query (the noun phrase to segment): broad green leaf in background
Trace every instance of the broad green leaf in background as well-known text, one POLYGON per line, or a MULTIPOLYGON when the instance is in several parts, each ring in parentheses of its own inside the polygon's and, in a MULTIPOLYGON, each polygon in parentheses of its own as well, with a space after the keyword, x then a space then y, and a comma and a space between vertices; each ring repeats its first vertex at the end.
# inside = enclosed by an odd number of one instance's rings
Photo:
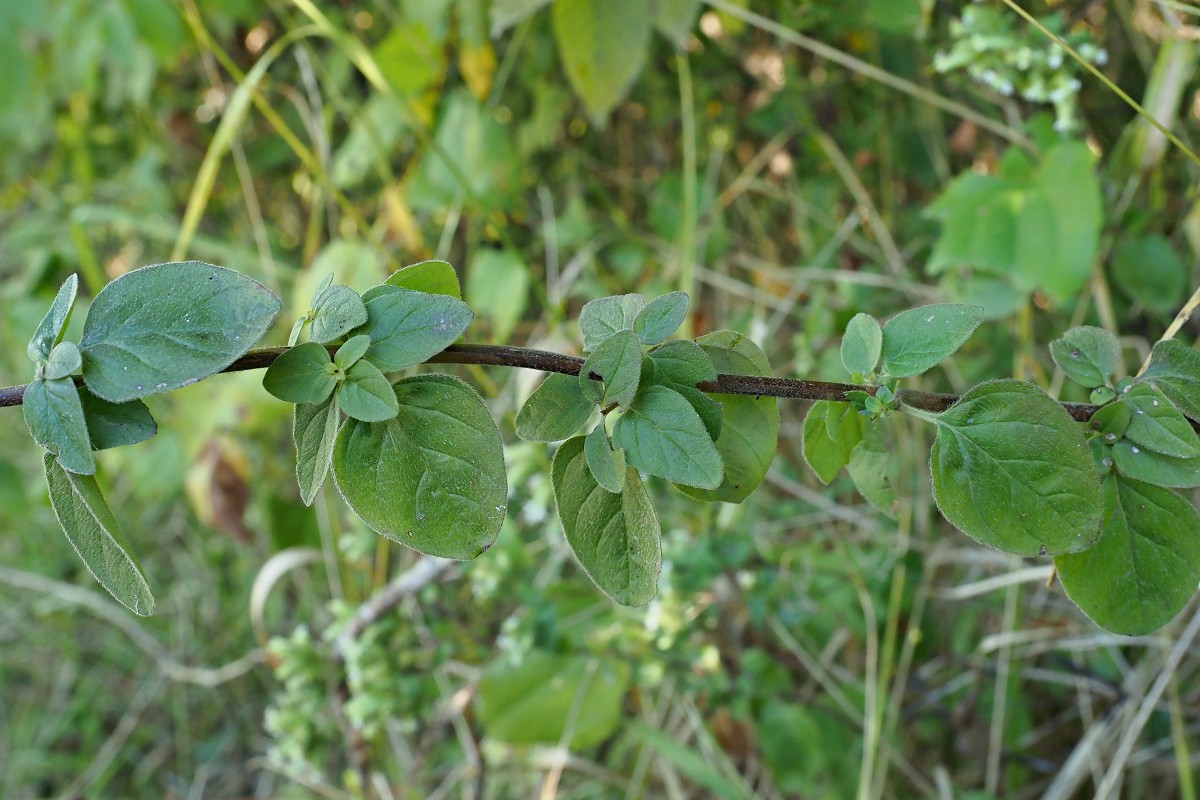
POLYGON ((588 356, 580 370, 579 382, 584 397, 603 406, 616 403, 623 408, 628 407, 637 395, 642 370, 643 356, 642 346, 633 331, 623 330, 606 339, 588 356))
POLYGON ((350 116, 348 133, 340 141, 333 153, 330 168, 330 178, 337 188, 344 190, 356 188, 369 178, 378 164, 387 163, 407 128, 405 111, 397 98, 375 93, 350 116))
POLYGON ((350 338, 337 349, 333 358, 333 362, 340 370, 348 370, 360 360, 369 348, 370 344, 370 337, 361 334, 350 338))
POLYGON ((83 355, 83 379, 96 395, 117 403, 177 389, 221 371, 258 342, 280 310, 280 300, 263 285, 232 270, 198 262, 174 262, 142 268, 125 274, 106 285, 91 303, 80 344, 83 355))
POLYGON ((1164 393, 1148 382, 1137 382, 1120 396, 1122 401, 1128 403, 1133 411, 1129 424, 1125 432, 1125 439, 1144 449, 1175 458, 1200 458, 1200 439, 1187 420, 1164 393))
POLYGON ((501 33, 549 4, 553 0, 493 0, 490 6, 490 22, 491 26, 490 35, 494 38, 498 38, 501 33))
POLYGON ((474 318, 470 308, 462 301, 448 296, 423 293, 389 286, 386 291, 367 300, 368 323, 356 332, 370 336, 371 344, 365 357, 382 371, 396 371, 420 364, 455 342, 474 318))
POLYGON ((806 462, 824 484, 830 483, 842 468, 848 464, 855 449, 863 439, 864 419, 850 403, 837 403, 830 401, 815 401, 809 409, 802 428, 802 450, 806 462))
POLYGON ((294 407, 293 426, 293 438, 297 453, 297 480, 303 502, 306 506, 311 504, 324 481, 332 464, 333 452, 340 420, 340 411, 332 396, 319 404, 298 404, 294 407))
POLYGON ((93 451, 135 444, 149 439, 157 434, 157 426, 146 405, 140 399, 118 404, 112 403, 96 396, 84 386, 78 390, 93 451))
POLYGON ((313 301, 310 335, 312 341, 324 344, 331 342, 367 322, 367 312, 361 296, 348 286, 338 284, 325 287, 313 301))
MULTIPOLYGON (((702 500, 741 503, 761 484, 774 457, 780 425, 780 419, 776 397, 756 398, 742 395, 714 394, 710 398, 721 405, 724 419, 715 443, 723 464, 724 476, 720 487, 711 491, 685 486, 678 487, 688 495, 702 500)), ((696 341, 710 358, 718 373, 768 376, 772 373, 764 352, 752 341, 741 334, 730 331, 718 331, 699 337, 696 341)))
POLYGON ((448 558, 472 559, 490 547, 498 534, 507 509, 507 482, 500 434, 484 402, 470 385, 446 375, 424 375, 401 380, 393 386, 400 407, 397 417, 380 423, 366 423, 351 419, 344 422, 335 444, 333 468, 339 489, 353 510, 373 529, 420 552, 448 558))
POLYGON ((392 418, 397 414, 399 409, 394 391, 386 376, 373 364, 368 361, 360 360, 347 370, 345 379, 337 389, 337 401, 340 408, 350 417, 363 422, 382 422, 392 418))
POLYGON ((1129 635, 1149 634, 1169 622, 1195 594, 1200 577, 1200 516, 1190 502, 1171 491, 1110 474, 1103 480, 1104 526, 1097 544, 1082 552, 1055 557, 1057 575, 1069 597, 1096 623, 1109 631, 1129 635))
POLYGON ((685 386, 694 386, 699 383, 717 380, 717 372, 712 359, 701 346, 694 342, 683 340, 668 342, 650 352, 650 359, 660 374, 671 382, 685 386))
POLYGON ((1173 458, 1141 448, 1128 441, 1118 441, 1112 446, 1111 455, 1116 468, 1123 476, 1152 485, 1175 488, 1193 488, 1200 487, 1200 457, 1186 458, 1173 458))
POLYGON ((1187 416, 1194 421, 1200 422, 1200 353, 1175 339, 1157 342, 1152 349, 1150 365, 1143 374, 1143 378, 1159 389, 1187 416))
POLYGON ((630 606, 645 606, 657 593, 657 578, 661 565, 661 547, 659 522, 637 471, 627 467, 620 494, 609 492, 597 482, 587 462, 584 437, 574 437, 559 447, 552 462, 552 483, 557 507, 567 540, 584 570, 600 589, 619 604, 630 606))
POLYGON ((977 306, 957 304, 939 304, 925 306, 901 312, 887 321, 882 330, 882 355, 883 367, 889 375, 899 378, 910 377, 921 374, 950 356, 962 346, 982 321, 983 309, 977 306))
POLYGON ((841 346, 841 359, 848 373, 866 375, 874 371, 882 354, 883 332, 877 320, 869 314, 858 313, 847 323, 841 346))
POLYGON ((1069 378, 1089 388, 1107 385, 1120 362, 1120 345, 1116 337, 1110 332, 1102 328, 1091 326, 1079 326, 1069 330, 1050 344, 1051 357, 1069 378))
POLYGON ((140 568, 122 543, 119 527, 93 476, 76 475, 64 470, 52 455, 47 454, 42 458, 51 501, 55 514, 72 546, 92 575, 115 598, 137 615, 148 616, 154 611, 155 601, 140 568))
POLYGON ((898 500, 895 488, 897 461, 888 450, 884 434, 879 430, 880 422, 864 424, 863 438, 852 451, 846 468, 860 494, 877 509, 890 518, 897 518, 898 500))
POLYGON ((445 295, 462 300, 462 292, 456 271, 450 263, 440 260, 428 260, 406 266, 389 276, 385 281, 386 285, 432 294, 445 295))
POLYGON ((1034 385, 1009 378, 980 384, 963 395, 951 408, 934 418, 938 429, 931 456, 934 497, 944 517, 966 534, 985 545, 1025 557, 1081 551, 1091 545, 1099 535, 1103 504, 1095 464, 1082 429, 1061 406, 1034 385))
POLYGON ((634 331, 643 344, 652 346, 661 343, 671 336, 685 320, 689 306, 689 297, 684 291, 674 291, 656 298, 639 311, 634 320, 634 331))
POLYGON ((677 48, 682 49, 696 22, 701 5, 699 0, 658 0, 654 23, 657 30, 663 35, 677 48))
POLYGON ((72 273, 63 283, 29 343, 27 349, 28 358, 36 363, 47 360, 52 350, 59 342, 70 318, 78 289, 78 276, 72 273))
POLYGON ((613 430, 613 443, 625 450, 628 464, 647 473, 696 488, 713 490, 720 486, 724 478, 721 457, 698 414, 681 394, 663 386, 655 385, 646 388, 617 422, 613 430))
POLYGON ((486 669, 478 687, 479 718, 487 738, 516 745, 542 744, 557 745, 567 736, 566 746, 576 751, 596 746, 613 734, 622 719, 622 701, 631 676, 631 664, 622 660, 580 655, 555 654, 536 649, 529 652, 515 665, 504 659, 486 669))
POLYGON ((292 403, 320 403, 330 396, 338 382, 330 356, 325 346, 311 340, 291 348, 280 354, 268 367, 263 378, 263 387, 276 398, 292 403))
POLYGON ((529 287, 529 267, 518 254, 510 250, 498 250, 490 248, 478 249, 470 262, 466 290, 466 298, 469 305, 490 322, 494 339, 499 342, 507 342, 525 310, 529 287))
POLYGON ((599 424, 586 436, 584 449, 587 463, 593 477, 600 486, 611 493, 620 493, 624 485, 626 468, 623 450, 612 448, 603 424, 599 424))
POLYGON ((45 363, 43 377, 49 380, 64 378, 79 370, 82 365, 82 355, 77 345, 69 341, 62 341, 54 347, 45 363))
POLYGON ((553 25, 559 56, 571 85, 582 100, 590 117, 597 123, 603 122, 615 105, 622 99, 641 72, 646 61, 654 19, 654 10, 650 4, 637 2, 615 3, 608 0, 556 0, 552 8, 553 25))
POLYGON ((36 443, 49 453, 57 456, 63 468, 73 473, 89 475, 94 474, 96 467, 89 434, 79 394, 71 378, 35 379, 25 389, 22 405, 25 421, 36 443))
POLYGON ((527 400, 517 415, 516 426, 517 434, 526 441, 548 442, 566 439, 580 429, 591 415, 597 404, 584 397, 577 376, 554 373, 549 375, 527 400))
POLYGON ((646 299, 638 294, 627 294, 593 300, 585 304, 580 312, 579 323, 583 336, 583 350, 589 352, 594 350, 609 337, 622 330, 633 330, 635 320, 638 314, 646 305, 646 299))
POLYGON ((1126 295, 1155 312, 1166 314, 1175 311, 1181 303, 1188 284, 1189 270, 1167 239, 1158 235, 1136 237, 1121 237, 1113 252, 1111 269, 1114 282, 1126 295))

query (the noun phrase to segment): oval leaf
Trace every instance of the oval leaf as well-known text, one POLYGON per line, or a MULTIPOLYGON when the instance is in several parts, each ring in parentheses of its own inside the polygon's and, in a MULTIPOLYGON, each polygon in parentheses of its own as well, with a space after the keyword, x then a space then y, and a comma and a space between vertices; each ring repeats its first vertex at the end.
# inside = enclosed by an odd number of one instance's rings
POLYGON ((329 397, 321 404, 299 404, 295 406, 293 420, 293 437, 297 454, 297 479, 303 501, 306 506, 311 504, 326 478, 333 459, 333 452, 340 421, 340 411, 333 398, 329 397))
POLYGON ((562 440, 571 436, 584 425, 596 407, 596 403, 584 397, 577 376, 554 373, 548 376, 523 405, 516 418, 516 429, 518 436, 527 441, 546 442, 562 440))
POLYGON ((117 403, 177 389, 219 372, 252 347, 264 334, 279 311, 281 301, 263 285, 232 270, 198 262, 175 262, 142 268, 123 275, 106 285, 91 303, 80 344, 83 355, 83 379, 96 395, 117 403))
POLYGON ((669 380, 675 383, 691 386, 702 382, 715 381, 717 377, 717 370, 710 355, 699 345, 694 342, 683 340, 677 340, 665 344, 655 349, 649 355, 656 369, 669 380))
POLYGON ((263 386, 271 394, 281 400, 292 403, 320 403, 330 396, 339 380, 332 369, 330 356, 325 346, 316 342, 306 342, 284 351, 268 367, 263 378, 263 386))
POLYGON ((659 521, 636 470, 627 467, 621 494, 610 493, 598 484, 586 462, 584 437, 574 437, 558 448, 552 463, 552 482, 556 503, 568 542, 584 570, 602 591, 621 605, 644 606, 656 595, 657 577, 662 564, 659 521))
POLYGON ((365 357, 383 371, 395 371, 421 364, 456 341, 474 318, 468 306, 460 300, 445 295, 424 293, 389 286, 386 291, 367 300, 368 322, 358 333, 370 336, 371 344, 365 357))
POLYGON ((659 297, 648 303, 636 316, 634 322, 634 331, 644 345, 657 345, 671 336, 682 324, 686 317, 689 306, 689 298, 685 292, 675 291, 659 297))
POLYGON ((633 330, 635 320, 638 314, 646 305, 646 299, 637 293, 597 299, 586 303, 581 310, 579 322, 583 336, 583 349, 588 352, 593 351, 609 337, 622 330, 633 330))
POLYGON ((392 418, 398 413, 398 406, 395 394, 386 376, 375 366, 368 361, 360 360, 347 371, 345 381, 338 387, 337 396, 339 406, 348 416, 363 422, 381 422, 392 418))
POLYGON ((1200 352, 1175 340, 1159 341, 1153 348, 1149 365, 1142 377, 1161 390, 1187 416, 1194 421, 1200 422, 1200 352))
POLYGON ((136 614, 146 616, 154 612, 155 600, 137 563, 122 544, 119 527, 93 476, 76 475, 62 469, 53 456, 45 455, 43 461, 52 507, 70 543, 93 576, 112 596, 136 614))
POLYGON ((1191 599, 1200 580, 1200 515, 1190 503, 1171 491, 1140 482, 1110 475, 1103 480, 1104 525, 1099 542, 1084 552, 1055 557, 1057 575, 1069 597, 1097 624, 1112 632, 1129 635, 1149 634, 1169 622, 1191 599))
POLYGON ((829 484, 850 461, 853 453, 863 438, 865 425, 864 419, 851 404, 817 400, 809 409, 802 428, 802 449, 805 461, 824 484, 829 484))
POLYGON ((27 347, 28 358, 36 363, 46 361, 54 348, 59 342, 69 320, 77 294, 78 282, 78 275, 72 274, 64 281, 50 307, 40 323, 27 347))
POLYGON ((841 359, 847 372, 865 375, 874 371, 882 354, 883 331, 877 320, 869 314, 859 313, 854 316, 847 325, 841 346, 841 359))
POLYGON ((1080 326, 1071 329, 1050 344, 1052 358, 1068 377, 1090 389, 1107 384, 1120 361, 1120 346, 1116 337, 1110 332, 1102 328, 1091 326, 1080 326))
POLYGON ((333 360, 336 365, 343 370, 347 370, 360 360, 369 348, 370 344, 370 337, 365 335, 357 335, 346 341, 335 353, 333 360))
POLYGON ((77 345, 69 341, 64 341, 55 346, 45 364, 44 377, 50 380, 66 377, 79 370, 82 364, 82 357, 77 345))
POLYGON ((720 455, 697 413, 682 395, 665 387, 656 385, 648 387, 618 421, 613 429, 613 443, 626 451, 626 460, 632 466, 671 481, 703 489, 716 489, 723 481, 723 468, 720 455))
POLYGON ((446 558, 471 559, 490 547, 498 534, 506 512, 507 484, 500 434, 482 399, 469 385, 446 375, 423 375, 402 380, 393 386, 399 406, 397 417, 377 424, 347 419, 336 439, 333 465, 338 487, 350 506, 372 529, 421 552, 446 558))
POLYGON ((594 403, 606 406, 615 403, 622 407, 630 406, 637 394, 642 369, 643 355, 641 343, 632 331, 622 330, 608 338, 597 347, 585 361, 578 377, 583 395, 594 403))
POLYGON ((1140 382, 1135 384, 1122 394, 1122 400, 1130 405, 1133 412, 1124 434, 1126 439, 1144 449, 1175 458, 1200 458, 1200 439, 1185 417, 1164 394, 1149 383, 1140 382))
POLYGON ((654 11, 647 3, 614 3, 607 0, 556 0, 552 7, 553 27, 559 55, 570 83, 583 102, 593 120, 602 121, 625 94, 643 68, 653 27, 654 11))
POLYGON ((462 300, 462 293, 460 283, 456 272, 452 265, 442 260, 427 260, 404 267, 387 278, 385 284, 387 285, 430 294, 445 295, 462 300))
POLYGON ((1123 475, 1138 481, 1164 487, 1179 488, 1193 488, 1200 487, 1200 458, 1180 459, 1145 450, 1125 440, 1116 443, 1112 448, 1112 458, 1116 468, 1123 475))
POLYGON ((146 405, 140 399, 118 404, 112 403, 96 396, 84 386, 80 389, 79 394, 93 450, 101 450, 140 443, 157 435, 157 426, 146 405))
POLYGON ((360 295, 348 286, 340 285, 329 285, 320 291, 314 301, 311 318, 310 336, 312 341, 323 344, 334 341, 353 329, 366 323, 368 318, 365 305, 360 295))
POLYGON ((882 328, 882 355, 883 367, 889 375, 899 378, 910 377, 923 373, 951 355, 961 347, 982 321, 984 313, 980 306, 956 304, 937 304, 908 310, 894 316, 882 328))
POLYGON ((960 530, 985 545, 1026 557, 1079 551, 1090 546, 1099 535, 1102 501, 1095 464, 1081 428, 1058 404, 1032 384, 1014 380, 999 380, 979 385, 965 394, 954 406, 936 417, 938 430, 931 457, 934 497, 944 516, 960 530))
POLYGON ((585 437, 585 454, 588 466, 594 478, 603 488, 612 493, 620 493, 624 485, 625 477, 625 460, 623 450, 612 448, 603 424, 599 424, 585 437))
POLYGON ((57 456, 62 467, 76 474, 94 474, 96 467, 89 434, 79 394, 71 378, 61 378, 53 380, 36 379, 26 387, 22 404, 25 421, 36 443, 48 452, 57 456))

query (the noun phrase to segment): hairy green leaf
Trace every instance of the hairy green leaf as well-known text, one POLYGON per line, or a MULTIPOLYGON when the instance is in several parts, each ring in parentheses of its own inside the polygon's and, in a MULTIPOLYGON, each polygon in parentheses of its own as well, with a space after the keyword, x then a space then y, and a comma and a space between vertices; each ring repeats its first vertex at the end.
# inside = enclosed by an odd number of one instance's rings
POLYGON ((1200 353, 1176 340, 1172 339, 1156 343, 1152 350, 1150 365, 1143 374, 1143 378, 1159 389, 1187 416, 1194 421, 1200 422, 1200 353))
POLYGON ((140 443, 157 435, 157 426, 146 405, 140 399, 118 404, 112 403, 96 396, 85 387, 80 388, 79 395, 93 450, 101 450, 140 443))
POLYGON ((314 300, 311 319, 310 337, 313 342, 325 344, 333 341, 367 322, 367 311, 361 296, 348 286, 338 284, 325 287, 314 300))
POLYGON ((1068 377, 1088 388, 1092 388, 1106 385, 1120 361, 1120 346, 1116 337, 1105 329, 1092 326, 1079 326, 1069 330, 1050 344, 1052 358, 1068 377))
POLYGON ((841 359, 847 372, 865 375, 874 371, 882 354, 883 332, 877 320, 869 314, 858 313, 848 323, 841 343, 841 359))
POLYGON ((123 544, 119 526, 102 494, 94 476, 73 474, 63 469, 53 456, 46 454, 43 461, 52 507, 70 543, 87 568, 101 585, 116 599, 136 614, 146 616, 154 612, 155 600, 137 563, 123 544))
POLYGON ((364 357, 384 371, 397 371, 422 363, 455 342, 472 321, 473 315, 468 306, 460 300, 445 295, 424 293, 388 286, 388 290, 367 300, 368 323, 357 332, 371 337, 371 345, 364 357))
POLYGON ((853 449, 846 467, 858 491, 873 506, 890 518, 897 518, 898 500, 895 488, 897 460, 889 452, 884 435, 879 429, 880 423, 869 423, 864 426, 863 438, 853 449))
POLYGON ((613 3, 606 0, 557 0, 552 7, 553 28, 560 58, 569 81, 594 121, 602 122, 627 92, 645 64, 655 11, 646 3, 613 3))
POLYGON ((684 291, 674 291, 656 298, 648 303, 636 316, 634 322, 634 331, 643 344, 652 346, 663 342, 677 330, 686 318, 689 306, 689 297, 684 291))
POLYGON ((40 323, 27 347, 28 358, 36 363, 46 361, 54 348, 60 341, 70 317, 77 294, 78 282, 78 275, 72 274, 64 281, 50 307, 40 323))
POLYGON ((351 419, 344 423, 335 443, 333 468, 339 489, 353 510, 373 529, 422 553, 449 558, 472 559, 490 547, 498 534, 507 508, 507 482, 500 434, 482 399, 468 384, 446 375, 424 375, 404 379, 393 385, 400 410, 395 418, 379 423, 366 423, 351 419))
POLYGON ((445 295, 462 300, 462 291, 457 274, 453 266, 443 260, 428 260, 406 266, 389 276, 385 282, 386 285, 432 294, 445 295))
POLYGON ((1159 313, 1166 314, 1173 312, 1183 300, 1191 270, 1164 236, 1156 235, 1131 237, 1122 235, 1114 249, 1111 262, 1111 273, 1115 284, 1132 299, 1159 313))
POLYGON ((61 378, 53 380, 35 379, 25 389, 22 406, 25 421, 36 443, 49 453, 57 456, 62 467, 73 473, 89 475, 95 473, 96 467, 89 434, 79 394, 72 379, 61 378))
POLYGON ((657 577, 662 564, 659 521, 637 471, 627 467, 622 490, 618 495, 608 491, 597 482, 587 462, 584 437, 574 437, 559 447, 552 462, 552 482, 556 503, 568 542, 584 570, 602 591, 622 605, 645 606, 657 593, 657 577))
POLYGON ((687 386, 693 386, 698 383, 716 380, 717 372, 711 356, 699 345, 694 342, 683 340, 676 340, 662 345, 651 352, 650 357, 655 367, 671 382, 687 386))
POLYGON ((884 369, 893 377, 901 378, 919 375, 949 357, 962 346, 983 320, 983 309, 978 306, 955 304, 937 304, 907 310, 891 318, 882 328, 882 359, 884 369))
POLYGON ((1159 486, 1175 488, 1193 488, 1200 487, 1200 457, 1186 458, 1174 458, 1142 448, 1128 441, 1123 440, 1115 443, 1112 448, 1111 455, 1116 469, 1123 475, 1135 480, 1159 486))
POLYGON ((311 340, 291 348, 280 354, 268 367, 263 378, 263 387, 272 395, 281 400, 295 404, 310 403, 320 403, 330 396, 338 382, 330 356, 325 346, 311 340))
POLYGON ((340 422, 339 407, 332 396, 318 404, 298 404, 294 407, 293 424, 293 438, 297 454, 297 480, 302 500, 306 506, 311 505, 316 495, 326 478, 333 461, 333 452, 340 422))
POLYGON ((1055 557, 1057 575, 1069 597, 1099 626, 1116 633, 1131 635, 1149 634, 1169 622, 1191 599, 1200 580, 1200 516, 1189 502, 1172 491, 1109 474, 1103 482, 1104 526, 1097 544, 1082 552, 1055 557))
POLYGON ((594 411, 596 404, 584 397, 578 377, 555 373, 548 376, 526 401, 517 416, 516 425, 517 434, 526 441, 550 442, 568 438, 581 428, 594 411))
POLYGON ((802 428, 802 451, 808 465, 825 485, 830 483, 849 462, 855 449, 862 440, 865 424, 864 419, 851 404, 828 401, 815 401, 810 408, 802 428))
POLYGON ((364 422, 380 422, 390 419, 396 415, 399 409, 394 391, 386 376, 371 361, 359 360, 346 373, 346 377, 337 390, 337 400, 341 410, 354 419, 364 422))
POLYGON ((712 490, 718 488, 723 480, 723 468, 720 455, 697 413, 681 394, 662 386, 648 386, 618 421, 613 429, 613 443, 626 450, 626 459, 629 464, 650 474, 693 487, 712 490))
POLYGON ((638 314, 646 305, 646 299, 638 294, 628 294, 592 300, 584 305, 580 313, 579 322, 583 336, 583 350, 593 351, 608 338, 620 331, 633 329, 635 320, 638 314))
POLYGON ((642 370, 643 356, 642 345, 633 331, 621 330, 603 341, 586 359, 579 374, 579 382, 583 395, 588 399, 603 406, 615 403, 623 408, 629 406, 637 395, 642 370))
POLYGON ((626 468, 623 450, 612 448, 603 424, 598 424, 585 438, 585 454, 588 466, 595 480, 610 493, 620 493, 624 485, 626 468))
POLYGON ((43 376, 49 380, 64 378, 79 370, 82 364, 82 355, 77 345, 69 341, 63 341, 55 346, 45 364, 43 376))
POLYGON ((84 381, 97 396, 117 403, 177 389, 219 372, 252 347, 268 329, 280 309, 280 300, 262 284, 231 270, 199 262, 174 262, 146 267, 122 275, 105 286, 91 303, 81 341, 84 381))
POLYGON ((1080 551, 1090 546, 1099 535, 1102 504, 1095 464, 1081 427, 1055 402, 1033 384, 1007 379, 984 383, 968 391, 951 408, 936 417, 938 430, 931 457, 934 497, 944 516, 963 532, 985 545, 1026 557, 1080 551))
POLYGON ((1200 458, 1200 439, 1185 417, 1164 394, 1150 383, 1140 382, 1135 384, 1122 394, 1122 401, 1128 403, 1133 412, 1125 434, 1126 440, 1147 450, 1176 458, 1200 458))
POLYGON ((347 340, 335 353, 333 363, 343 370, 348 370, 360 360, 369 348, 370 344, 370 337, 365 335, 357 335, 347 340))

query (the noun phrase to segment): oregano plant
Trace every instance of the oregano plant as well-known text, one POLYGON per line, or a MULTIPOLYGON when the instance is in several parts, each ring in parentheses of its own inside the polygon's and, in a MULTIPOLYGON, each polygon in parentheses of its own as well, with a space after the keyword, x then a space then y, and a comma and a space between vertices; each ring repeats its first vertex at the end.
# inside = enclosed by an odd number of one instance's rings
POLYGON ((849 384, 774 378, 763 351, 741 333, 720 330, 691 340, 672 339, 689 314, 689 296, 677 291, 649 300, 636 293, 598 299, 583 305, 579 318, 583 357, 509 347, 460 343, 473 318, 451 264, 434 260, 406 267, 363 293, 325 279, 292 329, 287 347, 250 351, 274 323, 281 301, 258 282, 228 269, 198 262, 167 263, 138 269, 112 281, 92 299, 79 343, 63 339, 79 288, 74 275, 65 282, 28 344, 35 371, 30 385, 0 390, 0 406, 21 404, 33 440, 42 448, 50 501, 69 541, 100 584, 136 614, 152 613, 154 597, 103 495, 94 451, 139 443, 155 435, 156 425, 141 398, 186 386, 222 371, 265 367, 263 387, 292 405, 299 496, 310 505, 330 474, 350 508, 374 531, 425 554, 456 559, 473 559, 493 546, 506 515, 508 487, 501 434, 479 392, 455 376, 407 370, 432 362, 525 367, 549 373, 516 415, 516 433, 530 442, 558 442, 549 475, 566 542, 597 587, 619 604, 641 606, 656 596, 662 532, 645 476, 661 477, 695 500, 741 503, 761 484, 775 455, 780 426, 777 397, 813 400, 803 423, 802 455, 822 483, 832 482, 844 468, 865 499, 889 516, 898 509, 897 464, 889 449, 887 419, 899 411, 936 428, 929 460, 934 501, 948 521, 981 544, 1023 557, 1051 556, 1066 594, 1101 627, 1124 634, 1147 633, 1167 623, 1192 596, 1200 579, 1200 514, 1177 490, 1200 487, 1200 353, 1174 340, 1160 341, 1140 376, 1119 380, 1120 347, 1110 331, 1075 327, 1050 344, 1051 356, 1067 377, 1091 391, 1091 404, 1062 404, 1030 382, 1004 378, 981 383, 957 397, 917 391, 900 385, 952 357, 983 321, 982 308, 942 303, 904 311, 883 322, 861 313, 849 320, 840 349, 849 384))

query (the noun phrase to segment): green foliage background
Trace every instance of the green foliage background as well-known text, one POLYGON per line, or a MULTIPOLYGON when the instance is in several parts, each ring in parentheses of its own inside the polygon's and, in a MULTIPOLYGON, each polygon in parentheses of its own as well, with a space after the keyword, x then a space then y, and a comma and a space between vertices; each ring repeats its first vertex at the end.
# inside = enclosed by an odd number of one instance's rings
MULTIPOLYGON (((233 267, 285 298, 284 320, 301 315, 327 273, 362 291, 403 265, 435 257, 453 262, 477 319, 466 339, 579 352, 578 310, 603 294, 689 292, 689 331, 742 330, 763 347, 776 375, 843 380, 841 331, 859 311, 883 318, 931 301, 978 303, 988 319, 953 361, 921 378, 922 388, 958 392, 988 378, 1032 379, 1063 400, 1087 400, 1052 361, 1047 343, 1073 324, 1096 324, 1122 336, 1122 373, 1133 374, 1197 281, 1196 166, 1007 7, 903 0, 610 3, 602 0, 403 0, 397 2, 57 0, 0 5, 0 383, 28 381, 25 344, 66 275, 79 272, 84 304, 110 279, 144 264, 191 257, 233 267)), ((925 456, 932 432, 898 416, 872 451, 899 459, 866 505, 834 464, 826 487, 802 465, 803 403, 782 403, 781 448, 762 488, 739 505, 698 504, 653 477, 646 484, 665 536, 658 598, 646 609, 619 609, 595 590, 567 549, 552 504, 549 452, 515 439, 516 412, 538 381, 531 373, 463 368, 505 433, 511 509, 494 548, 444 573, 334 661, 331 642, 358 607, 417 557, 361 525, 329 486, 305 509, 294 478, 290 409, 263 392, 258 374, 225 375, 148 402, 161 427, 155 440, 98 456, 111 500, 159 598, 155 617, 136 621, 97 588, 57 531, 36 455, 13 411, 0 462, 0 797, 91 796, 848 797, 1192 796, 1200 685, 1188 648, 1192 606, 1153 638, 1101 634, 1048 579, 1050 567, 986 551, 951 530, 934 511, 925 456)), ((1197 10, 1118 0, 1108 4, 1039 3, 1029 8, 1180 136, 1195 130, 1195 43, 1177 29, 1195 23, 1197 10)), ((267 343, 287 342, 282 322, 267 343)))

